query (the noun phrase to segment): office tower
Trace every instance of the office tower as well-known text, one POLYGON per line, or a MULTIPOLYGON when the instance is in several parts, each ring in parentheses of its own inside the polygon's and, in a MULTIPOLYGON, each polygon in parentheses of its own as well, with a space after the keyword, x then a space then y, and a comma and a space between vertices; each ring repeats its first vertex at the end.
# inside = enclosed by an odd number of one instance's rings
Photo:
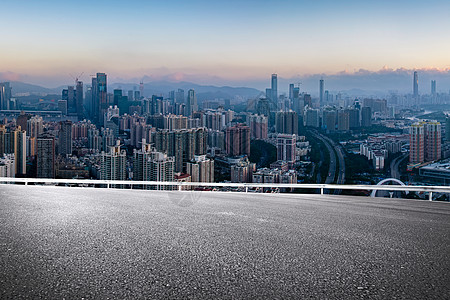
POLYGON ((289 98, 292 102, 294 99, 294 84, 289 84, 289 98))
POLYGON ((419 93, 418 90, 418 75, 417 71, 414 71, 413 80, 413 94, 414 98, 418 98, 419 93))
MULTIPOLYGON (((107 92, 107 75, 104 73, 97 73, 96 77, 92 78, 92 98, 94 123, 99 125, 103 125, 103 116, 109 106, 107 92)), ((113 103, 113 97, 111 101, 113 103)))
POLYGON ((431 80, 431 94, 432 96, 436 96, 436 80, 431 80))
POLYGON ((72 154, 72 122, 70 121, 61 121, 60 123, 60 127, 58 141, 58 154, 64 155, 68 155, 72 154))
POLYGON ((294 87, 293 90, 292 101, 293 109, 299 116, 302 115, 303 110, 304 106, 304 99, 300 97, 300 88, 298 87, 294 87))
POLYGON ((319 110, 309 108, 305 110, 304 125, 305 126, 317 128, 320 126, 319 110))
POLYGON ((144 84, 142 80, 141 79, 139 88, 140 96, 140 97, 144 97, 144 84))
POLYGON ((119 104, 123 94, 123 91, 120 89, 114 89, 113 92, 113 104, 119 106, 119 104))
POLYGON ((328 110, 323 112, 323 126, 328 132, 332 132, 336 130, 336 123, 337 115, 335 110, 328 110))
POLYGON ((319 107, 324 104, 324 81, 322 78, 319 82, 319 107))
POLYGON ((37 139, 37 150, 36 159, 37 175, 36 173, 37 178, 55 178, 55 140, 54 136, 48 133, 42 133, 37 139))
POLYGON ((68 112, 67 104, 67 100, 58 100, 58 110, 61 111, 63 116, 66 116, 68 112))
POLYGON ((188 92, 187 101, 187 105, 186 107, 188 111, 187 112, 187 116, 192 116, 192 113, 198 111, 198 107, 197 100, 195 93, 196 92, 192 89, 191 88, 188 92))
POLYGON ((370 127, 371 125, 372 116, 372 112, 370 107, 362 107, 361 112, 361 126, 364 127, 370 127))
POLYGON ((293 134, 298 134, 298 115, 296 112, 292 111, 287 111, 283 112, 277 112, 276 115, 276 132, 278 133, 293 134))
POLYGON ((312 99, 310 94, 305 94, 307 93, 303 94, 304 104, 304 106, 309 106, 311 108, 313 107, 312 103, 312 99))
POLYGON ((120 150, 120 141, 117 141, 116 146, 109 147, 109 151, 107 152, 102 151, 101 156, 101 170, 100 179, 105 180, 127 180, 126 163, 126 154, 125 150, 120 150))
POLYGON ((422 124, 417 123, 412 125, 411 125, 409 130, 410 134, 410 155, 409 159, 410 163, 419 163, 424 162, 424 127, 422 124))
POLYGON ((250 128, 251 136, 251 138, 258 139, 267 139, 268 137, 268 117, 267 117, 263 115, 251 115, 250 117, 249 115, 247 121, 250 128))
POLYGON ((290 162, 295 162, 296 158, 296 137, 295 135, 287 134, 281 134, 277 135, 277 160, 280 160, 290 162))
POLYGON ((324 99, 326 103, 329 103, 331 101, 329 91, 327 90, 325 90, 324 95, 324 99))
POLYGON ((250 155, 250 128, 242 124, 238 124, 231 127, 226 128, 226 153, 231 156, 250 155))
POLYGON ((349 112, 346 110, 340 110, 338 113, 338 130, 341 131, 348 131, 349 129, 349 112))
POLYGON ((68 86, 68 88, 67 89, 63 89, 62 92, 61 99, 67 101, 67 110, 69 114, 73 114, 76 113, 76 95, 74 86, 68 86))
POLYGON ((269 103, 272 103, 272 97, 273 97, 272 93, 272 89, 268 88, 266 88, 265 93, 266 100, 267 98, 269 101, 269 103))
POLYGON ((178 103, 185 103, 185 99, 184 90, 182 89, 178 89, 175 94, 175 102, 178 103))
POLYGON ((137 100, 141 100, 141 95, 140 91, 134 91, 134 98, 137 102, 137 100))
POLYGON ((76 105, 76 113, 79 121, 83 120, 84 116, 84 111, 83 105, 84 101, 83 90, 83 82, 77 80, 76 83, 75 99, 76 105))
POLYGON ((17 126, 20 126, 22 130, 27 130, 27 122, 31 117, 31 115, 27 114, 23 111, 21 111, 20 115, 17 117, 16 122, 17 126))
POLYGON ((3 82, 1 83, 0 84, 0 109, 3 110, 7 110, 11 109, 10 104, 12 93, 12 89, 10 85, 10 82, 3 82))
POLYGON ((276 107, 278 99, 277 81, 277 74, 272 74, 271 79, 271 88, 272 98, 271 96, 272 102, 275 106, 276 107))
POLYGON ((186 164, 186 173, 191 175, 192 182, 214 182, 214 161, 206 157, 206 155, 195 155, 193 160, 192 160, 186 164))
POLYGON ((129 101, 134 101, 134 95, 132 90, 128 90, 128 97, 129 101))
POLYGON ((441 124, 438 122, 428 122, 424 124, 425 132, 425 161, 435 161, 441 159, 441 124))

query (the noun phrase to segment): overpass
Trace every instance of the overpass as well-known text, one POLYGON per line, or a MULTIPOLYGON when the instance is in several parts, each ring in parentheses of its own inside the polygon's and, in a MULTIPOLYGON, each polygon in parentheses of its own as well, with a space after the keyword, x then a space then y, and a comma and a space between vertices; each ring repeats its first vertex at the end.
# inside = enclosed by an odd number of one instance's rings
POLYGON ((449 295, 450 205, 444 202, 349 196, 325 195, 278 194, 140 190, 75 187, 35 186, 30 185, 0 184, 0 240, 1 263, 0 282, 2 298, 14 299, 29 298, 323 298, 444 298, 449 295))

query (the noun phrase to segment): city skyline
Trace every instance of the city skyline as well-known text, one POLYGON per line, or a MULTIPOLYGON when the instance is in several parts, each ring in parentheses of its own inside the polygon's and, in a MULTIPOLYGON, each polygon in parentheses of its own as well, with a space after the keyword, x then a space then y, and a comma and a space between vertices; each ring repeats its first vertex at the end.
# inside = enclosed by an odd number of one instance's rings
POLYGON ((94 74, 99 71, 109 74, 111 78, 127 80, 149 76, 153 78, 167 78, 176 81, 197 79, 208 84, 222 80, 226 84, 248 83, 266 78, 266 74, 276 73, 288 78, 320 74, 358 73, 361 69, 372 72, 402 69, 436 70, 449 76, 450 60, 447 54, 450 49, 450 43, 443 38, 450 23, 447 17, 450 5, 444 1, 433 1, 429 3, 398 1, 393 4, 383 0, 373 3, 362 3, 354 1, 309 3, 289 1, 260 3, 253 1, 214 3, 195 1, 187 4, 177 0, 168 4, 134 1, 126 5, 115 1, 88 3, 82 0, 75 4, 49 1, 19 3, 4 3, 4 10, 10 12, 0 21, 7 30, 2 35, 8 46, 0 49, 0 79, 12 81, 16 80, 55 86, 71 81, 70 74, 94 74))

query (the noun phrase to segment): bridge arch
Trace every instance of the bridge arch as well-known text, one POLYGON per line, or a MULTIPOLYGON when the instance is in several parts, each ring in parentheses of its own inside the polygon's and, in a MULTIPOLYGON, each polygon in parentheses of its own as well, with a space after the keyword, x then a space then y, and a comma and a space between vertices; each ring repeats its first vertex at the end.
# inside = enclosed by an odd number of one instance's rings
MULTIPOLYGON (((399 185, 406 186, 403 182, 398 179, 394 178, 386 178, 377 183, 376 185, 384 185, 385 183, 393 181, 394 182, 398 183, 399 185)), ((376 197, 376 194, 377 190, 373 190, 371 193, 371 197, 376 197)))

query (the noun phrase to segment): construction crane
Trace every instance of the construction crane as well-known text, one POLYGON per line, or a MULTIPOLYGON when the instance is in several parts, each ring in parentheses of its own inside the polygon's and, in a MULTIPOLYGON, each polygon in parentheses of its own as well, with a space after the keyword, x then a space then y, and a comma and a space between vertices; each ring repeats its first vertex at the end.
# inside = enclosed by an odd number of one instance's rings
POLYGON ((85 72, 82 72, 77 76, 76 77, 71 74, 68 74, 75 80, 75 84, 77 84, 77 83, 81 77, 84 73, 85 72))

